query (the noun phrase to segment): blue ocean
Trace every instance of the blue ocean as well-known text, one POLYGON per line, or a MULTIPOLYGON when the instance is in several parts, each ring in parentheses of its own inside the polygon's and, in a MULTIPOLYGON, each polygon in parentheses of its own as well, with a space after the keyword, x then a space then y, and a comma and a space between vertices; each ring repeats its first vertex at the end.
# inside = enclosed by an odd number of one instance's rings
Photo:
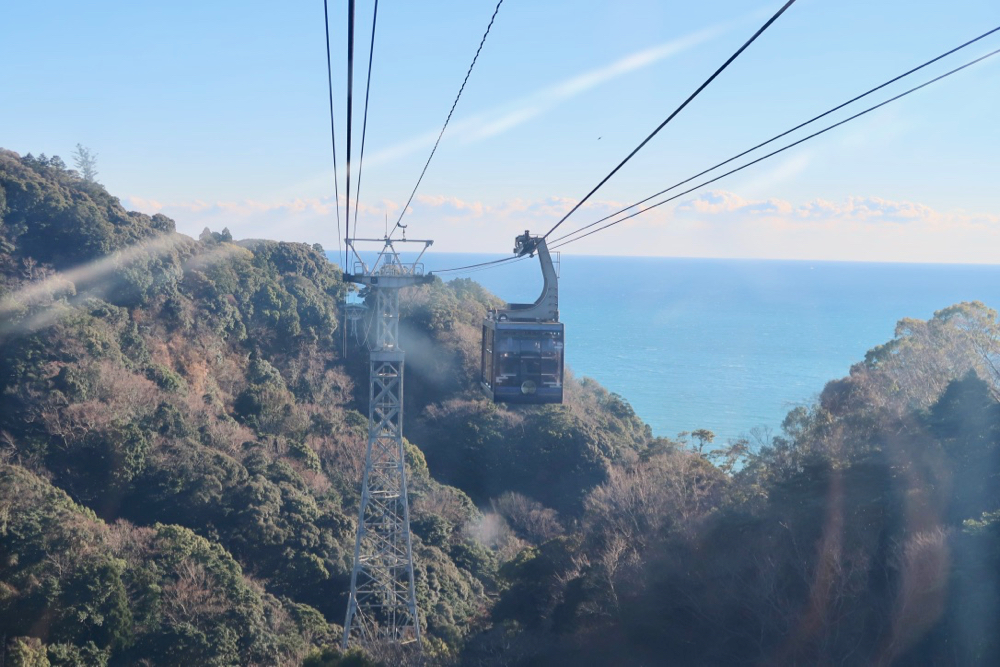
MULTIPOLYGON (((892 338, 896 322, 905 317, 927 319, 937 310, 961 301, 978 300, 1000 308, 1000 266, 622 257, 563 255, 560 262, 560 311, 566 326, 566 363, 575 375, 591 377, 626 398, 657 435, 670 436, 704 427, 716 433, 716 442, 723 443, 758 426, 778 430, 789 409, 813 402, 827 381, 842 377, 871 348, 892 338)), ((525 259, 485 270, 440 274, 443 279, 468 276, 509 302, 532 302, 541 291, 541 274, 537 259, 525 259)), ((499 255, 430 253, 422 259, 427 272, 497 259, 499 255)))

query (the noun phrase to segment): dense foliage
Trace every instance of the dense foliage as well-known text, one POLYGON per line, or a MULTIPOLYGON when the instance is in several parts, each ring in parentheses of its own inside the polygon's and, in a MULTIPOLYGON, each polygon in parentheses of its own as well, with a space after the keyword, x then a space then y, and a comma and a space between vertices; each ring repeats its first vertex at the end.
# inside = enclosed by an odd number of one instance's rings
MULTIPOLYGON (((260 241, 235 243, 228 231, 203 233, 197 240, 175 233, 173 220, 127 211, 98 184, 79 177, 59 160, 0 152, 0 456, 5 465, 0 500, 0 600, 7 653, 49 663, 266 664, 298 662, 315 649, 318 662, 334 660, 348 590, 366 429, 367 367, 363 338, 341 336, 338 308, 349 288, 318 246, 260 241), (174 609, 164 596, 180 585, 186 597, 174 609)), ((418 586, 427 653, 443 659, 456 655, 470 634, 487 623, 501 564, 528 545, 489 505, 507 489, 500 485, 471 497, 434 479, 421 450, 407 443, 418 586)), ((426 285, 404 299, 409 414, 430 416, 418 431, 426 449, 444 457, 445 433, 465 424, 463 416, 442 420, 442 414, 473 394, 479 320, 496 299, 468 280, 426 285)), ((592 414, 601 391, 590 383, 540 441, 578 458, 581 472, 566 488, 577 510, 584 492, 606 479, 613 452, 639 446, 647 436, 635 415, 592 414)), ((518 420, 547 420, 542 412, 502 412, 505 433, 521 432, 518 420)), ((555 510, 538 505, 549 523, 556 526, 555 510)), ((538 499, 562 507, 562 499, 544 494, 538 499)))
MULTIPOLYGON (((972 665, 1000 663, 1000 569, 1000 407, 996 368, 1000 347, 1000 323, 995 312, 976 302, 941 309, 930 321, 902 320, 892 341, 871 351, 844 379, 829 383, 815 406, 790 412, 779 436, 762 431, 709 452, 680 443, 654 442, 635 462, 613 467, 608 479, 587 494, 580 526, 522 553, 501 568, 504 590, 492 613, 495 626, 467 645, 466 661, 475 664, 901 664, 972 665)), ((705 444, 707 433, 692 433, 705 444)))
MULTIPOLYGON (((436 281, 403 294, 401 340, 407 354, 407 466, 425 660, 433 664, 1000 664, 1000 497, 996 492, 1000 474, 1000 326, 995 312, 975 302, 945 308, 928 321, 902 320, 894 338, 826 388, 814 406, 790 412, 780 433, 756 432, 735 442, 717 443, 706 428, 672 439, 654 438, 626 401, 590 380, 567 377, 565 405, 538 408, 494 406, 476 391, 480 317, 499 301, 472 281, 436 281)), ((57 159, 0 152, 0 656, 11 665, 243 664, 373 665, 397 663, 400 656, 378 650, 342 655, 338 648, 352 556, 367 426, 367 320, 344 332, 339 307, 350 288, 318 246, 264 241, 235 242, 226 229, 192 238, 177 234, 170 218, 128 212, 97 183, 80 177, 57 159)))

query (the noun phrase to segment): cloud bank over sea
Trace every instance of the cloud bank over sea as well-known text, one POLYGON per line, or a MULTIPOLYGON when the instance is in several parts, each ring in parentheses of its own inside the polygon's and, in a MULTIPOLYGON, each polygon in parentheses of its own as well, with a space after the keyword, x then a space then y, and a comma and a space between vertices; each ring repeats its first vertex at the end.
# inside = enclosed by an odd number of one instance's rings
MULTIPOLYGON (((566 252, 621 255, 624 247, 634 255, 959 263, 995 263, 1000 245, 1000 216, 961 209, 941 211, 916 201, 891 200, 871 195, 855 195, 836 201, 821 199, 797 202, 776 198, 752 198, 724 190, 713 190, 645 213, 567 247, 566 252)), ((437 194, 417 194, 406 215, 411 237, 435 239, 434 251, 507 253, 513 236, 528 229, 541 234, 574 205, 574 199, 555 196, 539 199, 513 199, 494 202, 437 194)), ((270 238, 323 244, 327 249, 337 248, 337 211, 332 198, 298 198, 281 201, 162 202, 138 197, 125 197, 126 206, 148 213, 163 213, 175 219, 180 232, 196 236, 205 226, 217 231, 227 226, 236 238, 270 238)), ((362 236, 381 237, 403 203, 386 200, 360 204, 357 229, 362 236)), ((624 202, 600 200, 587 203, 559 232, 575 230, 626 207, 624 202)))

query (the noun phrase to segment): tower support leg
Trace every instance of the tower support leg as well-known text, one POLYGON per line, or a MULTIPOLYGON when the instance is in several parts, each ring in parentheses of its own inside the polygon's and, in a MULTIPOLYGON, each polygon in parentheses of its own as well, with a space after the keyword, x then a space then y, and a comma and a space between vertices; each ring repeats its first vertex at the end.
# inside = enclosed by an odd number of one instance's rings
POLYGON ((402 429, 404 354, 398 347, 399 289, 379 287, 375 289, 376 346, 371 351, 368 437, 349 601, 344 627, 343 648, 353 640, 367 645, 382 643, 420 645, 420 627, 416 604, 402 429))

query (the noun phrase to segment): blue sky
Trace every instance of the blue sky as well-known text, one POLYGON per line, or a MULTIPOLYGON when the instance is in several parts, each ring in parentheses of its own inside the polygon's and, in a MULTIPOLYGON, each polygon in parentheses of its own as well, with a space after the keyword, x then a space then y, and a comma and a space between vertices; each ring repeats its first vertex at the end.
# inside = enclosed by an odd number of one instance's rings
MULTIPOLYGON (((236 236, 317 242, 336 248, 321 0, 281 4, 257 2, 98 2, 6 3, 0 32, 4 56, 0 64, 0 146, 22 153, 69 155, 78 141, 99 153, 100 180, 131 209, 169 214, 187 234, 228 226, 236 236)), ((594 185, 765 20, 782 3, 742 0, 703 2, 506 0, 408 218, 410 237, 435 238, 435 250, 509 253, 514 234, 526 228, 543 232, 594 185)), ((565 250, 588 254, 964 262, 996 262, 1000 253, 1000 131, 1000 61, 999 56, 799 148, 565 250)), ((993 0, 927 1, 801 0, 565 225, 570 230, 701 170, 999 24, 1000 4, 993 0)), ((384 2, 380 5, 359 223, 363 235, 380 235, 385 215, 398 214, 429 152, 494 7, 495 0, 384 2)), ((330 2, 342 192, 345 143, 346 2, 330 2)), ((359 0, 355 76, 355 177, 359 142, 372 3, 359 0)), ((895 93, 1000 46, 1000 33, 892 88, 895 93)))

